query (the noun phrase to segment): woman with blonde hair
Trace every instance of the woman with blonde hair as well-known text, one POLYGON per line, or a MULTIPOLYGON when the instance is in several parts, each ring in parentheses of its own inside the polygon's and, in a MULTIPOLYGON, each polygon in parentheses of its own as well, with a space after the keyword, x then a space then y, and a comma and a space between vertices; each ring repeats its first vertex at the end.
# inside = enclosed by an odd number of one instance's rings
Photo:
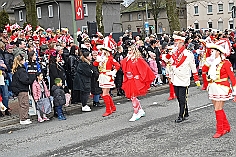
POLYGON ((137 97, 140 96, 145 95, 150 87, 150 85, 153 81, 155 78, 155 76, 149 66, 143 58, 142 58, 140 53, 136 46, 137 45, 132 45, 128 47, 128 53, 126 57, 126 58, 121 61, 121 66, 124 74, 124 78, 122 86, 122 88, 125 92, 126 97, 132 100, 132 103, 134 111, 132 118, 129 121, 133 122, 139 119, 143 116, 145 116, 145 112, 144 111, 141 107, 140 103, 137 97))
POLYGON ((99 82, 99 87, 102 88, 103 94, 102 92, 102 97, 104 101, 106 108, 106 112, 101 116, 105 117, 108 116, 117 110, 110 94, 109 95, 110 88, 114 88, 115 87, 114 80, 116 73, 120 68, 120 64, 113 58, 111 53, 112 51, 112 49, 108 47, 104 47, 100 49, 102 50, 102 51, 101 55, 97 56, 97 59, 93 63, 94 66, 98 66, 99 72, 100 73, 99 76, 98 80, 99 82))
POLYGON ((29 75, 26 71, 24 64, 25 63, 25 59, 23 55, 21 54, 17 56, 16 56, 13 63, 13 67, 12 72, 13 72, 12 83, 12 90, 14 94, 18 97, 19 106, 20 106, 19 112, 20 124, 24 125, 32 123, 28 118, 29 104, 29 99, 28 95, 29 89, 29 85, 32 84, 32 81, 30 81, 29 75))

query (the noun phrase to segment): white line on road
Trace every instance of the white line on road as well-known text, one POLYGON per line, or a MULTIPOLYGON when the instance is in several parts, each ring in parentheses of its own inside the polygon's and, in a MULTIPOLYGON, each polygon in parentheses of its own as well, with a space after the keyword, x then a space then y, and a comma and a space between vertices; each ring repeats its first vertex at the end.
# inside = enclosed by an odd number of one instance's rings
POLYGON ((204 106, 199 107, 189 111, 189 112, 193 112, 204 108, 206 108, 214 105, 212 103, 204 106))

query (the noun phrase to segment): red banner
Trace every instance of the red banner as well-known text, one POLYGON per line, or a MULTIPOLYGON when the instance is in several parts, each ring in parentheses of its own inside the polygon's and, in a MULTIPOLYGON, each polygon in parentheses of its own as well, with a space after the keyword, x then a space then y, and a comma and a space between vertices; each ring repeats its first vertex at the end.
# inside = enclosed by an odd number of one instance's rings
POLYGON ((84 11, 83 4, 83 0, 76 0, 74 1, 75 5, 75 14, 76 20, 83 20, 84 18, 84 11))

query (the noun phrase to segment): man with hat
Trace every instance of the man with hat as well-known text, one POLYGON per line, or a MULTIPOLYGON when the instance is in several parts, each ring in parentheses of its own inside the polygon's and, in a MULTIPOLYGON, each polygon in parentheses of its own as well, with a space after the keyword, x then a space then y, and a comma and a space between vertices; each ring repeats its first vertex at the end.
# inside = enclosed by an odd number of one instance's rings
POLYGON ((171 62, 172 62, 171 66, 172 74, 173 74, 171 80, 174 86, 174 90, 178 100, 179 106, 180 109, 178 118, 174 122, 179 123, 185 120, 185 118, 189 116, 188 113, 187 100, 188 86, 190 85, 190 81, 191 73, 192 72, 194 79, 195 82, 197 86, 200 86, 200 82, 198 77, 198 73, 196 67, 195 61, 194 60, 194 56, 190 51, 186 49, 184 44, 185 38, 180 36, 175 36, 175 40, 174 40, 177 47, 177 50, 171 56, 171 62))

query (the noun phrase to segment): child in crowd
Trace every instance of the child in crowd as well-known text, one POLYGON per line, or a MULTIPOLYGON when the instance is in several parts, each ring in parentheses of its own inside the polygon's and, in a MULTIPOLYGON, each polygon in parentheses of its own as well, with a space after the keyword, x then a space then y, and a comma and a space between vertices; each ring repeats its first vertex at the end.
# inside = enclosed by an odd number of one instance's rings
POLYGON ((66 120, 66 119, 64 115, 62 110, 62 106, 66 104, 65 92, 64 91, 62 85, 62 79, 60 78, 56 78, 54 81, 55 85, 52 86, 51 91, 53 95, 53 103, 56 109, 56 111, 58 115, 58 119, 61 120, 66 120))
MULTIPOLYGON (((35 102, 37 103, 41 98, 50 97, 50 93, 44 81, 43 80, 43 73, 41 72, 37 72, 36 75, 36 79, 33 83, 32 87, 32 91, 35 102)), ((38 121, 41 122, 51 120, 45 116, 47 115, 45 114, 43 114, 43 118, 41 117, 41 113, 39 109, 37 108, 38 121)))
POLYGON ((156 82, 158 75, 158 69, 156 61, 156 54, 152 52, 150 52, 149 55, 150 56, 149 61, 149 65, 155 76, 155 78, 151 85, 152 86, 156 87, 157 86, 156 82))

